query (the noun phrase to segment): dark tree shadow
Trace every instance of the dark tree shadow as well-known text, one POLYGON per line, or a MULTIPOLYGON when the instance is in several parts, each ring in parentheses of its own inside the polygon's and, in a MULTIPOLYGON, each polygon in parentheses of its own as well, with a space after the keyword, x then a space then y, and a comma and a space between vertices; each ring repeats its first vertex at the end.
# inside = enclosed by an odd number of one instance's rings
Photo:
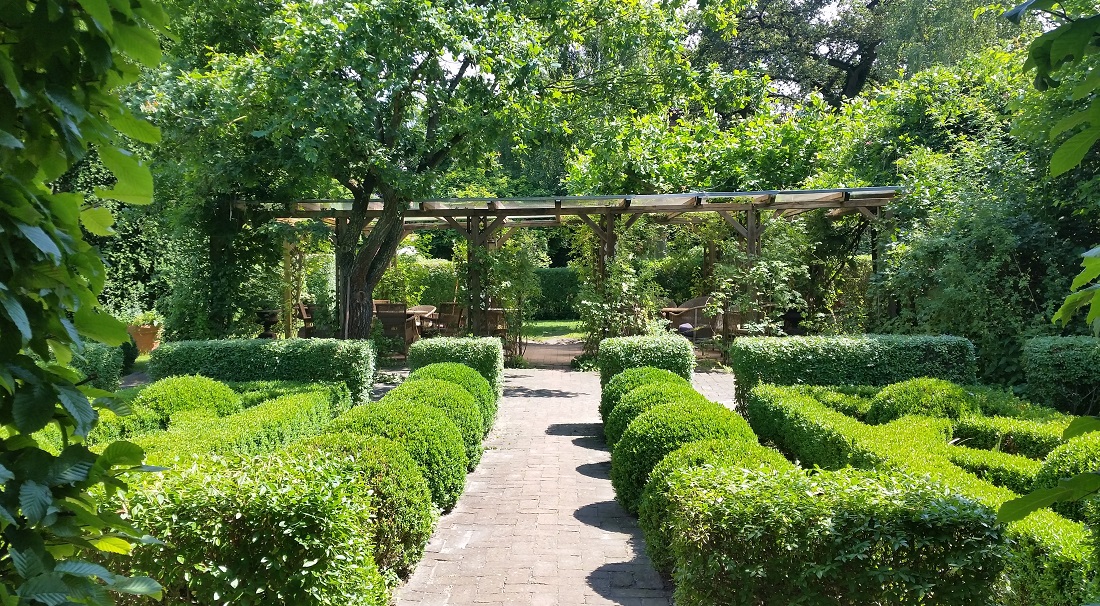
POLYGON ((600 451, 606 451, 608 450, 605 439, 603 437, 591 436, 585 436, 583 437, 579 437, 572 440, 573 444, 583 448, 600 451))
POLYGON ((557 423, 550 425, 545 431, 546 435, 563 436, 578 436, 591 437, 603 435, 603 423, 557 423))
POLYGON ((576 467, 576 471, 582 475, 597 479, 605 480, 609 479, 610 465, 610 461, 603 461, 595 463, 587 463, 576 467))
POLYGON ((580 396, 581 394, 577 392, 572 392, 554 389, 532 389, 521 386, 504 386, 504 397, 549 398, 568 398, 580 396))
POLYGON ((642 603, 649 604, 667 604, 671 606, 670 586, 655 569, 645 552, 644 541, 635 521, 614 500, 587 505, 577 510, 574 515, 578 520, 606 531, 628 534, 632 552, 636 554, 633 559, 623 562, 607 562, 586 575, 586 583, 600 596, 616 604, 629 605, 642 603))

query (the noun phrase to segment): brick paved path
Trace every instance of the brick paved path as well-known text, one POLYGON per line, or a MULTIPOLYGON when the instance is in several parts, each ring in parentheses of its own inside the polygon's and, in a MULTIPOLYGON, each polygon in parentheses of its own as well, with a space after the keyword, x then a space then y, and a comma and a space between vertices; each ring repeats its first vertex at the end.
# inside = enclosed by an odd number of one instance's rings
POLYGON ((478 469, 467 477, 467 489, 453 512, 441 519, 425 556, 406 585, 396 591, 397 606, 491 604, 506 606, 618 604, 624 606, 670 606, 670 592, 647 559, 638 525, 614 501, 609 475, 609 460, 598 415, 599 383, 597 374, 557 370, 508 370, 505 391, 495 427, 486 442, 486 451, 478 469))
POLYGON ((733 374, 721 372, 698 372, 693 375, 693 387, 708 399, 722 404, 733 409, 735 402, 735 396, 734 392, 735 384, 733 374))

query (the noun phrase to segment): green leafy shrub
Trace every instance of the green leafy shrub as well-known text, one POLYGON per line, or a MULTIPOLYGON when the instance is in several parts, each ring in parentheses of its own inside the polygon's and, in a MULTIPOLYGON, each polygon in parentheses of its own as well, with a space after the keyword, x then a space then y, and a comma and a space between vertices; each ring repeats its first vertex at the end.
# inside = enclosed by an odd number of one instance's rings
POLYGON ((150 434, 132 440, 147 452, 148 460, 161 464, 171 464, 177 460, 186 461, 194 457, 207 458, 209 454, 228 455, 255 455, 269 453, 290 442, 321 434, 338 412, 339 396, 324 388, 315 391, 283 396, 230 416, 219 418, 200 411, 188 410, 173 416, 169 431, 150 434))
MULTIPOLYGON (((771 442, 789 457, 800 460, 804 465, 836 470, 851 465, 863 469, 892 470, 927 478, 995 510, 1019 494, 980 479, 950 462, 945 453, 949 421, 908 417, 882 426, 870 426, 830 409, 795 388, 759 384, 750 393, 747 403, 747 414, 753 429, 763 442, 771 442)), ((1088 600, 1093 575, 1090 536, 1083 526, 1047 510, 1042 510, 1007 526, 1010 552, 1005 575, 1011 590, 1001 601, 1005 606, 1025 606, 1039 603, 1054 606, 1076 606, 1088 600)))
POLYGON ((762 446, 755 442, 733 439, 717 439, 689 443, 668 454, 652 469, 639 503, 639 524, 644 534, 647 552, 657 570, 663 573, 671 573, 673 565, 671 546, 671 518, 672 500, 670 480, 673 474, 701 466, 785 469, 792 466, 778 451, 762 446))
MULTIPOLYGON (((1058 485, 1059 480, 1080 474, 1100 471, 1100 432, 1091 432, 1075 438, 1056 448, 1047 456, 1035 478, 1034 488, 1051 488, 1058 485)), ((1057 502, 1053 507, 1056 511, 1073 519, 1085 521, 1086 503, 1081 501, 1057 502)), ((1089 500, 1096 500, 1095 495, 1089 500)))
POLYGON ((405 448, 418 465, 432 493, 432 502, 446 512, 454 506, 465 487, 465 478, 468 465, 462 435, 453 422, 441 411, 424 404, 395 404, 379 402, 375 404, 354 408, 333 421, 327 430, 331 433, 346 432, 361 435, 375 435, 391 439, 405 448))
POLYGON ((374 519, 374 559, 381 570, 405 577, 422 558, 425 546, 431 535, 435 521, 430 489, 418 466, 404 448, 391 440, 377 436, 361 436, 345 433, 338 433, 318 436, 291 444, 285 450, 286 455, 295 459, 328 460, 367 485, 373 493, 374 519))
POLYGON ((613 448, 632 421, 644 412, 658 406, 675 403, 705 403, 709 401, 685 382, 683 383, 652 383, 640 386, 624 395, 607 419, 604 429, 605 439, 609 448, 613 448))
POLYGON ((415 381, 407 381, 386 394, 382 401, 393 406, 402 406, 408 404, 424 404, 444 412, 461 432, 467 458, 467 470, 472 471, 480 461, 482 453, 481 441, 484 434, 481 410, 475 398, 459 385, 445 381, 433 379, 423 379, 415 381))
POLYGON ((672 542, 676 571, 675 603, 686 606, 745 605, 784 603, 827 604, 969 605, 993 603, 1006 553, 1002 532, 991 509, 918 477, 856 470, 826 471, 812 474, 800 469, 772 470, 702 467, 674 473, 671 479, 672 542))
POLYGON ((441 362, 419 367, 410 374, 406 382, 421 379, 436 379, 450 382, 459 385, 477 399, 480 408, 485 435, 489 432, 495 420, 497 409, 497 395, 492 385, 479 373, 467 365, 455 362, 441 362))
POLYGON ((1043 459, 1053 450, 1065 442, 1061 436, 1069 421, 1041 422, 1005 417, 991 417, 976 415, 959 419, 954 425, 954 437, 960 443, 973 448, 989 450, 997 450, 1011 454, 1016 454, 1036 459, 1043 459))
POLYGON ((870 393, 857 394, 840 392, 840 388, 824 386, 799 386, 799 392, 809 394, 823 404, 846 415, 859 419, 864 420, 871 408, 873 397, 877 395, 880 389, 874 387, 870 393))
POLYGON ((751 388, 761 382, 783 385, 886 385, 918 377, 933 377, 961 384, 976 384, 976 360, 974 345, 965 338, 945 336, 862 335, 838 337, 756 337, 735 339, 729 346, 727 353, 738 382, 739 392, 746 395, 751 388))
POLYGON ((352 404, 351 393, 345 383, 339 382, 311 382, 276 380, 264 381, 230 382, 226 384, 240 394, 242 406, 247 409, 267 401, 287 395, 317 391, 321 389, 327 390, 338 400, 337 411, 341 413, 351 408, 352 404))
POLYGON ((972 473, 978 477, 995 485, 1010 489, 1018 493, 1025 494, 1033 489, 1036 477, 1042 465, 1039 461, 1016 455, 995 451, 970 448, 963 446, 954 446, 945 450, 945 455, 948 460, 963 469, 972 473))
POLYGON ((118 348, 122 351, 123 363, 121 373, 124 376, 131 372, 140 353, 133 337, 132 336, 118 348))
POLYGON ((148 386, 139 393, 133 402, 135 406, 146 408, 159 416, 166 423, 171 415, 179 411, 195 409, 213 411, 218 416, 226 416, 239 412, 242 408, 241 396, 230 387, 218 381, 202 376, 174 376, 159 380, 148 386))
POLYGON ((342 461, 276 456, 251 459, 244 464, 216 459, 160 476, 130 493, 127 509, 135 523, 164 543, 140 546, 129 556, 118 556, 119 562, 157 578, 165 588, 166 603, 263 605, 270 604, 334 604, 385 606, 389 595, 373 556, 374 547, 371 486, 342 461))
POLYGON ((672 334, 608 338, 600 342, 597 362, 601 379, 601 386, 606 386, 613 376, 629 368, 642 367, 650 367, 666 369, 690 381, 695 367, 694 349, 689 341, 681 336, 672 334))
POLYGON ((277 380, 342 382, 346 384, 356 402, 368 402, 372 390, 375 368, 375 353, 369 341, 326 339, 234 339, 205 341, 180 341, 165 343, 152 352, 148 372, 155 379, 182 374, 197 374, 224 381, 240 381, 277 380))
POLYGON ((118 389, 121 383, 124 363, 123 353, 119 347, 113 347, 98 343, 90 342, 85 345, 83 353, 74 355, 71 364, 91 386, 108 391, 114 391, 118 389))
POLYGON ((580 279, 576 270, 569 267, 557 267, 553 268, 539 268, 535 270, 540 286, 540 295, 535 303, 534 320, 563 320, 578 319, 579 316, 575 307, 580 293, 580 279))
POLYGON ((1023 363, 1027 385, 1027 396, 1034 402, 1047 405, 1074 415, 1094 415, 1100 413, 1100 338, 1078 336, 1074 337, 1046 337, 1030 339, 1024 346, 1023 363))
POLYGON ((640 497, 653 467, 671 452, 690 442, 713 439, 735 439, 755 443, 755 435, 743 418, 718 404, 698 401, 662 405, 644 412, 630 424, 612 452, 611 478, 617 501, 629 512, 636 514, 640 497))
POLYGON ((683 377, 665 369, 650 367, 634 367, 625 370, 613 376, 602 389, 599 411, 602 420, 606 423, 611 412, 623 396, 638 387, 652 383, 678 384, 690 387, 690 382, 683 377))
POLYGON ((498 399, 503 393, 503 380, 504 360, 503 347, 499 339, 490 337, 484 338, 468 338, 438 337, 427 339, 421 339, 410 346, 407 359, 410 369, 414 371, 431 364, 443 362, 456 362, 471 367, 483 376, 493 387, 498 399))
POLYGON ((941 418, 958 419, 978 412, 978 405, 967 390, 950 382, 932 378, 916 378, 886 386, 872 399, 870 407, 866 415, 866 421, 873 424, 882 424, 909 415, 920 415, 941 418))

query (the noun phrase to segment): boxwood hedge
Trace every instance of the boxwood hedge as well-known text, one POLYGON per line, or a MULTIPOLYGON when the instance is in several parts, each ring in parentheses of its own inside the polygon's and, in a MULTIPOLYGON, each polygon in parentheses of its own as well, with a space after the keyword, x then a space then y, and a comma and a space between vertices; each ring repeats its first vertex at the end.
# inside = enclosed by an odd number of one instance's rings
POLYGON ((272 604, 338 604, 377 606, 388 605, 388 592, 373 556, 374 547, 371 486, 339 461, 278 456, 251 459, 246 462, 213 460, 169 474, 159 474, 129 494, 126 509, 135 523, 162 543, 138 546, 131 556, 117 556, 116 566, 154 577, 164 586, 165 602, 257 606, 272 604))
POLYGON ((672 530, 670 515, 673 505, 670 481, 673 474, 702 466, 786 469, 793 466, 777 451, 760 445, 754 441, 735 439, 717 439, 689 443, 672 452, 661 460, 652 470, 639 502, 639 525, 643 531, 646 545, 646 551, 659 572, 670 573, 673 567, 671 548, 672 530))
POLYGON ((455 362, 440 362, 420 367, 410 373, 406 382, 421 379, 434 379, 446 381, 459 385, 475 397, 480 407, 484 431, 486 435, 491 429, 496 417, 498 397, 494 388, 481 374, 467 365, 455 362))
POLYGON ((646 410, 666 404, 685 402, 707 403, 707 399, 686 383, 652 383, 640 386, 626 394, 611 412, 605 424, 604 430, 606 442, 611 449, 617 443, 631 422, 646 410))
MULTIPOLYGON (((762 441, 771 441, 782 451, 806 465, 815 465, 828 469, 839 469, 849 465, 860 468, 899 471, 916 476, 925 476, 957 493, 995 509, 1019 494, 980 479, 950 462, 943 452, 947 447, 943 421, 910 417, 882 426, 869 426, 826 407, 810 396, 788 387, 761 385, 753 389, 748 397, 747 412, 753 428, 762 441)), ((1091 554, 1091 537, 1085 527, 1047 510, 1042 510, 1006 527, 1010 550, 1005 573, 1011 591, 1000 599, 1003 606, 1021 606, 1039 604, 1047 606, 1074 606, 1088 601, 1095 572, 1091 554)))
POLYGON ((98 343, 90 342, 85 345, 83 352, 75 354, 71 363, 72 367, 78 371, 91 386, 108 391, 114 391, 120 388, 124 365, 124 355, 120 347, 113 347, 98 343))
POLYGON ((285 450, 286 456, 309 461, 328 460, 350 476, 364 483, 373 493, 373 520, 374 558, 381 570, 405 577, 422 558, 425 546, 433 530, 435 519, 430 490, 416 463, 403 447, 392 441, 378 436, 363 436, 345 433, 336 433, 318 436, 290 444, 285 450))
POLYGON ((375 366, 375 353, 369 341, 327 339, 255 339, 251 340, 233 339, 205 341, 181 341, 165 343, 152 352, 149 367, 149 375, 155 379, 178 375, 197 374, 223 381, 249 381, 272 380, 341 382, 346 384, 356 402, 368 402, 373 385, 375 366))
POLYGON ((718 404, 703 400, 662 405, 644 412, 630 424, 612 452, 611 478, 617 501, 630 513, 636 514, 640 497, 653 467, 671 452, 690 442, 712 439, 739 439, 745 441, 756 441, 753 432, 743 418, 718 404))
POLYGON ((683 377, 665 369, 650 367, 637 367, 627 369, 613 376, 602 389, 599 411, 602 421, 606 423, 611 412, 625 394, 638 387, 652 383, 678 384, 690 387, 690 382, 683 377))
POLYGON ((1039 461, 1020 456, 997 451, 970 448, 963 446, 953 446, 944 450, 944 456, 952 463, 986 481, 1022 494, 1030 492, 1034 487, 1036 478, 1042 465, 1039 461))
POLYGON ((431 490, 433 503, 446 512, 453 508, 464 489, 467 466, 467 458, 461 433, 455 424, 441 411, 425 404, 413 403, 379 403, 356 407, 342 415, 330 424, 327 432, 334 433, 346 432, 361 435, 377 435, 393 440, 405 448, 418 465, 431 490))
MULTIPOLYGON (((1035 477, 1035 488, 1051 488, 1057 486, 1060 479, 1072 477, 1079 474, 1096 472, 1100 466, 1100 432, 1091 432, 1075 438, 1056 448, 1047 457, 1035 477)), ((1071 518, 1084 521, 1086 512, 1085 503, 1081 501, 1061 502, 1054 505, 1054 510, 1071 518)))
POLYGON ((467 470, 472 471, 480 461, 482 453, 481 441, 484 434, 482 423, 482 415, 478 403, 472 395, 457 384, 434 379, 422 379, 417 381, 407 381, 389 392, 383 397, 382 402, 395 406, 403 406, 411 404, 424 404, 444 412, 459 430, 462 437, 467 457, 467 470))
POLYGON ((1039 422, 1007 417, 992 417, 975 415, 962 418, 955 422, 954 437, 961 444, 974 448, 1000 451, 1011 454, 1017 454, 1036 459, 1043 459, 1052 451, 1063 443, 1062 434, 1068 423, 1068 419, 1049 422, 1039 422))
POLYGON ((608 338, 600 342, 597 360, 602 386, 606 386, 613 376, 629 368, 642 367, 652 367, 666 369, 690 381, 695 367, 695 358, 693 346, 689 341, 681 336, 672 334, 608 338))
POLYGON ((799 469, 774 470, 703 467, 675 473, 671 480, 672 542, 676 571, 675 603, 684 606, 783 604, 922 604, 965 605, 994 603, 1005 558, 1004 543, 992 509, 915 476, 847 469, 812 473, 799 469))
POLYGON ((500 339, 492 337, 476 338, 436 337, 417 341, 410 346, 407 358, 410 369, 415 371, 422 367, 441 362, 456 362, 471 367, 482 375, 493 387, 498 399, 503 393, 503 381, 504 359, 503 347, 500 339))
POLYGON ((919 377, 931 377, 963 384, 976 384, 976 357, 974 345, 965 338, 946 336, 861 335, 834 337, 819 336, 801 337, 750 337, 734 339, 728 349, 730 364, 738 381, 738 392, 744 396, 752 387, 761 382, 782 385, 885 385, 919 377))
POLYGON ((206 377, 194 375, 183 375, 170 377, 156 381, 142 390, 133 401, 134 405, 151 410, 166 422, 174 413, 185 410, 203 410, 211 412, 218 416, 227 416, 243 410, 241 395, 225 384, 206 377))
POLYGON ((871 401, 871 405, 866 414, 866 421, 873 424, 881 424, 912 414, 943 418, 959 419, 964 416, 979 413, 979 407, 969 392, 964 388, 948 381, 923 377, 899 382, 884 387, 871 401))
POLYGON ((1068 337, 1044 337, 1031 339, 1025 344, 1022 359, 1027 386, 1027 396, 1034 402, 1054 407, 1074 415, 1100 415, 1100 338, 1080 336, 1068 337))

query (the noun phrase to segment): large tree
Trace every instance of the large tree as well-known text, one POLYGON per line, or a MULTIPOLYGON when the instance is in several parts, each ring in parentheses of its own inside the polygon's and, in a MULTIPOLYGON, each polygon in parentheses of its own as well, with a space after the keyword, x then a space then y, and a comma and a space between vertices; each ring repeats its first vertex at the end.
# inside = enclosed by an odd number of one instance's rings
POLYGON ((369 334, 372 292, 401 240, 403 217, 411 199, 431 194, 435 180, 448 163, 481 156, 507 134, 526 131, 532 122, 556 115, 545 108, 579 96, 621 99, 626 87, 653 87, 652 79, 685 67, 681 43, 689 9, 678 2, 651 4, 618 3, 611 0, 479 2, 464 0, 387 0, 371 3, 293 3, 270 11, 252 45, 226 45, 227 51, 209 54, 195 70, 166 74, 148 102, 173 151, 186 157, 185 179, 203 184, 205 195, 224 199, 288 197, 331 193, 333 183, 354 201, 350 220, 337 243, 337 262, 344 284, 347 337, 364 338, 369 334), (365 215, 370 199, 382 198, 382 216, 371 225, 365 215))

